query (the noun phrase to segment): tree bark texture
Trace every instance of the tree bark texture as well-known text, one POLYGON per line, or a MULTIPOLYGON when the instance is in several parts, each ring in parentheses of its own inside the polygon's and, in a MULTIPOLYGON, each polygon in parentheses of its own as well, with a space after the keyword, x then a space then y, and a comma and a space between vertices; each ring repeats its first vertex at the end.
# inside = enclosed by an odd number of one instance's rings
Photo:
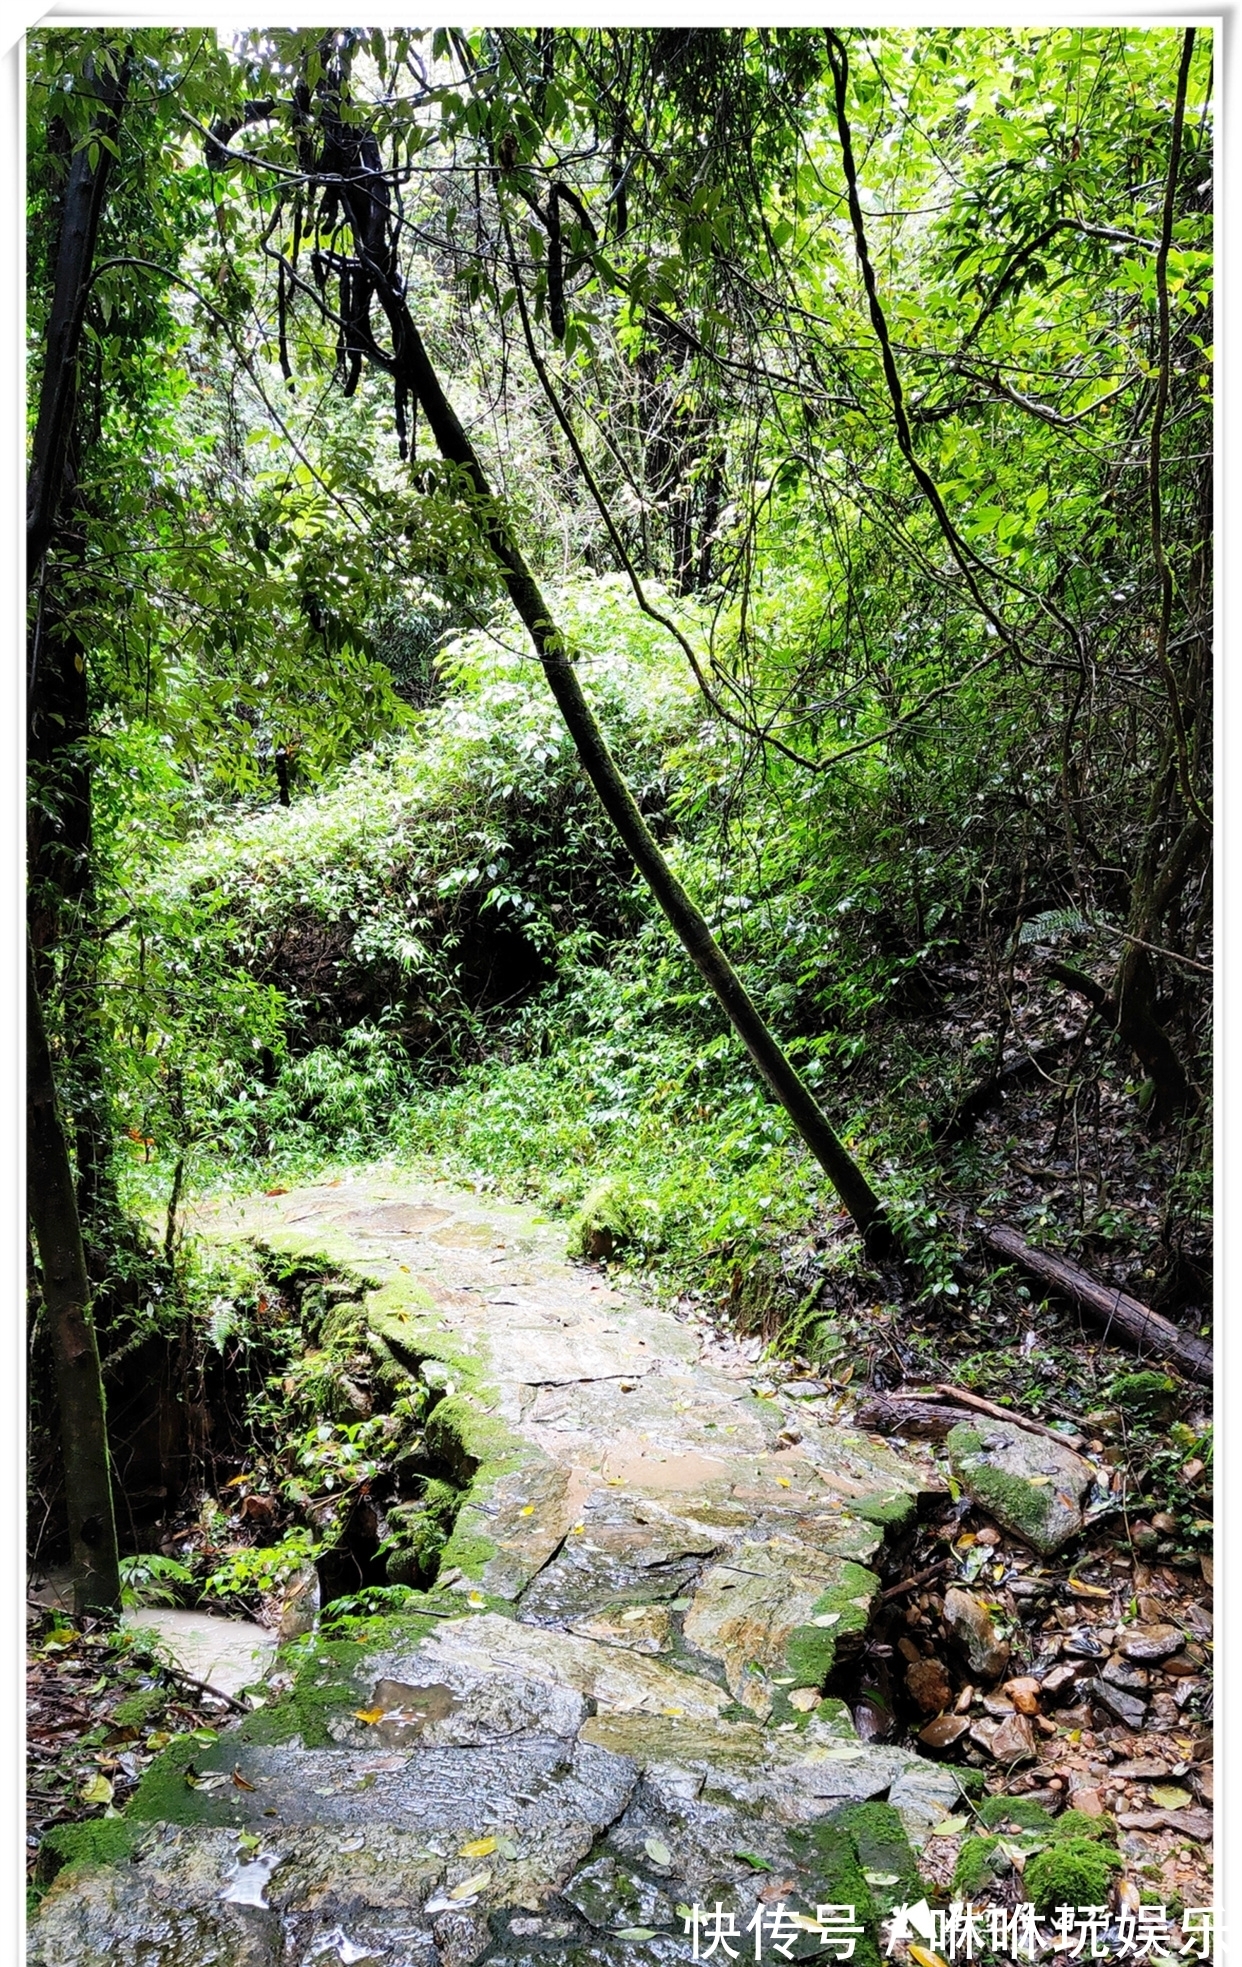
POLYGON ((76 1614, 87 1614, 120 1608, 119 1568, 102 1381, 70 1159, 58 1108, 52 1063, 31 958, 28 951, 27 1004, 28 1089, 27 1128, 27 1206, 39 1257, 43 1300, 50 1327, 59 1408, 76 1614))

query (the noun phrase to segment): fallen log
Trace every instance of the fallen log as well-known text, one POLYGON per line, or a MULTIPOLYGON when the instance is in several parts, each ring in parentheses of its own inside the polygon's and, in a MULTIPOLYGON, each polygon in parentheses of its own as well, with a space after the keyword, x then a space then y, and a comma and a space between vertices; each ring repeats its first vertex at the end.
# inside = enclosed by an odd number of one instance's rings
POLYGON ((964 1405, 955 1406, 932 1396, 915 1397, 889 1394, 877 1394, 870 1397, 856 1409, 856 1423, 866 1430, 884 1435, 899 1434, 937 1439, 946 1436, 957 1424, 978 1424, 978 1412, 964 1405))
POLYGON ((1031 1246, 1018 1232, 1003 1224, 984 1230, 984 1241, 994 1251, 1064 1295, 1104 1327, 1104 1336, 1167 1360, 1187 1377, 1209 1385, 1213 1377, 1212 1349, 1210 1343, 1173 1325, 1169 1320, 1117 1288, 1102 1283, 1073 1262, 1031 1246))
POLYGON ((957 1424, 977 1424, 980 1414, 1010 1423, 1026 1431, 1042 1435, 1078 1451, 1085 1445, 1083 1435, 1056 1429, 956 1386, 939 1385, 910 1394, 899 1392, 871 1396, 858 1410, 859 1423, 879 1433, 910 1433, 931 1438, 943 1437, 957 1424))

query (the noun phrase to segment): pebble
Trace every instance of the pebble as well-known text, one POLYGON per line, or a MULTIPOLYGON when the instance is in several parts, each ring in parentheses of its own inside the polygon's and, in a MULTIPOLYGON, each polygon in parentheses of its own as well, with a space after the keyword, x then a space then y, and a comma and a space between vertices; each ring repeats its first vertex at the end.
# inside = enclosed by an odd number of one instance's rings
POLYGON ((1111 1684, 1101 1678, 1092 1680, 1084 1684, 1082 1692, 1093 1703, 1129 1727, 1138 1728, 1143 1725, 1147 1712, 1145 1702, 1133 1694, 1111 1684))
POLYGON ((946 1749, 958 1741, 971 1725, 966 1715, 943 1715, 932 1721, 919 1731, 918 1738, 924 1745, 935 1750, 946 1749))
POLYGON ((1118 1651, 1128 1660, 1139 1662, 1159 1662, 1179 1651, 1183 1644, 1183 1634, 1180 1628, 1168 1623, 1137 1624, 1123 1629, 1117 1643, 1118 1651))
POLYGON ((1040 1683, 1032 1676, 1021 1676, 1005 1683, 1004 1690, 1017 1710, 1026 1715, 1035 1715, 1038 1711, 1039 1705, 1040 1683))

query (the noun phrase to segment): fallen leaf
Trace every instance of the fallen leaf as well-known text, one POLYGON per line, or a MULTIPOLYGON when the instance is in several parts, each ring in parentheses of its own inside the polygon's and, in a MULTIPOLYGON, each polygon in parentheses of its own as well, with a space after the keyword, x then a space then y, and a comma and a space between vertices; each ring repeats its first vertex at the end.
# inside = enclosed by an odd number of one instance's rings
POLYGON ((757 1854, 739 1848, 732 1853, 733 1857, 747 1864, 753 1869, 766 1872, 771 1872, 774 1868, 770 1862, 757 1854))
POLYGON ((908 1951, 912 1959, 917 1963, 917 1967, 947 1967, 946 1963, 938 1954, 928 1949, 913 1943, 908 1943, 908 1951))
POLYGON ((791 1482, 789 1478, 785 1477, 776 1477, 777 1485, 786 1488, 791 1488, 791 1482))
POLYGON ((492 1880, 491 1870, 483 1870, 467 1878, 449 1891, 448 1897, 456 1903, 475 1895, 492 1880))
POLYGON ((235 1765, 231 1775, 231 1782, 240 1789, 252 1792, 256 1790, 256 1785, 248 1780, 241 1774, 240 1767, 235 1765))
POLYGON ((1110 1589, 1085 1582, 1071 1575, 1068 1581, 1068 1587, 1073 1595, 1098 1599, 1111 1599, 1112 1593, 1110 1589))
POLYGON ((672 1862, 672 1853, 668 1846, 657 1837, 650 1836, 645 1839, 645 1849, 647 1854, 655 1864, 665 1867, 670 1866, 672 1862))
POLYGON ((535 1507, 532 1503, 522 1507, 519 1514, 524 1517, 529 1516, 535 1513, 535 1507))
POLYGON ((465 1843, 459 1849, 459 1855, 471 1858, 481 1858, 490 1855, 497 1847, 497 1839, 493 1836, 488 1836, 465 1843))
POLYGON ((818 1628, 828 1628, 840 1621, 841 1616, 839 1612, 815 1615, 810 1622, 818 1628))
POLYGON ((960 1834, 968 1828, 968 1818, 960 1816, 949 1816, 930 1828, 927 1834, 929 1838, 937 1838, 955 1836, 960 1834))
POLYGON ((889 1886, 899 1882, 899 1874, 887 1874, 868 1870, 863 1873, 864 1879, 870 1884, 876 1886, 889 1886))
POLYGON ((113 1797, 113 1784, 101 1774, 94 1777, 79 1790, 79 1801, 88 1804, 110 1804, 113 1797))
POLYGON ((813 1687, 796 1688, 788 1697, 790 1706, 801 1712, 809 1712, 820 1704, 820 1693, 813 1687))
POLYGON ((615 1936, 630 1941, 641 1941, 650 1939, 655 1936, 655 1929, 650 1929, 643 1927, 628 1927, 615 1930, 615 1936))
POLYGON ((380 1705, 366 1710, 355 1711, 355 1718, 369 1725, 373 1725, 382 1720, 385 1711, 380 1705))
POLYGON ((1162 1809, 1179 1809, 1191 1804, 1194 1800, 1188 1791, 1180 1787, 1167 1785, 1153 1787, 1149 1793, 1152 1801, 1162 1809))

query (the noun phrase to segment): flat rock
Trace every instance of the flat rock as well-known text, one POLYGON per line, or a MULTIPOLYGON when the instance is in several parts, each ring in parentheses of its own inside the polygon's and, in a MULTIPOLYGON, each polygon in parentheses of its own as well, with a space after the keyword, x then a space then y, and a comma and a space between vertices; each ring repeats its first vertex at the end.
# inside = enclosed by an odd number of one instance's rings
POLYGON ((960 1424, 948 1434, 947 1445, 952 1471, 966 1493, 1006 1529, 1019 1536, 1042 1554, 1051 1554, 1081 1530, 1083 1524, 1082 1501, 1095 1479, 1091 1465, 1064 1445, 1009 1423, 981 1419, 979 1425, 960 1424))
MULTIPOLYGON (((966 1797, 981 1786, 981 1778, 972 1771, 939 1764, 911 1760, 889 1790, 888 1801, 897 1812, 912 1844, 922 1846, 931 1828, 953 1814, 966 1797)), ((956 1741, 968 1726, 965 1717, 941 1717, 945 1720, 963 1724, 951 1738, 956 1741)))
POLYGON ((572 1527, 556 1557, 539 1572, 520 1600, 520 1619, 534 1624, 560 1624, 625 1603, 677 1598, 697 1576, 703 1559, 720 1547, 722 1534, 680 1519, 646 1501, 615 1497, 605 1490, 587 1498, 578 1524, 572 1527))
POLYGON ((864 1631, 879 1588, 875 1575, 848 1561, 828 1557, 786 1538, 775 1537, 763 1543, 744 1542, 727 1559, 711 1567, 701 1579, 684 1622, 685 1637, 691 1645, 722 1662, 732 1695, 763 1719, 772 1711, 775 1677, 787 1676, 791 1685, 823 1686, 842 1640, 864 1631))
POLYGON ((572 1690, 596 1702, 599 1709, 685 1715, 692 1718, 713 1718, 728 1704, 728 1694, 713 1682, 622 1649, 601 1645, 568 1633, 531 1627, 491 1613, 445 1624, 410 1656, 385 1654, 386 1672, 394 1679, 408 1679, 414 1669, 443 1679, 455 1665, 482 1673, 515 1673, 572 1690))

